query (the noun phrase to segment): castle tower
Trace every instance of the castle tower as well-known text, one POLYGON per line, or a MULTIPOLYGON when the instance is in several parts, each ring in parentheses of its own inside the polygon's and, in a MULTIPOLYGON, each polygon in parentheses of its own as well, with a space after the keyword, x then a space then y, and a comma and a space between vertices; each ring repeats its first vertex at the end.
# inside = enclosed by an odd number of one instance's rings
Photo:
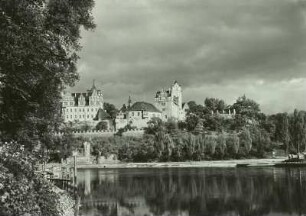
POLYGON ((155 105, 162 113, 162 117, 164 121, 168 121, 166 120, 171 119, 178 121, 183 120, 185 117, 185 111, 183 110, 182 103, 182 91, 181 87, 178 83, 176 80, 171 87, 167 90, 161 89, 163 90, 157 91, 155 98, 155 105))
POLYGON ((103 102, 103 95, 101 91, 102 90, 98 90, 95 85, 95 80, 93 80, 93 84, 91 89, 89 91, 88 89, 89 97, 89 104, 90 106, 98 108, 98 109, 101 108, 103 109, 104 105, 103 107, 104 100, 103 102))

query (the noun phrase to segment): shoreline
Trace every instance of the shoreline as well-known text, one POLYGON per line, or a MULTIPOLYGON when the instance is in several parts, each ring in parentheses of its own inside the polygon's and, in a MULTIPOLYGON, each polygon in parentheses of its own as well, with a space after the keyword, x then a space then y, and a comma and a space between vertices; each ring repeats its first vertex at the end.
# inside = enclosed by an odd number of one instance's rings
POLYGON ((105 169, 128 168, 189 168, 187 167, 194 168, 199 167, 199 168, 203 167, 204 168, 208 167, 217 168, 233 168, 238 166, 253 167, 273 166, 282 162, 287 158, 285 156, 280 158, 258 159, 223 160, 201 161, 179 162, 158 162, 136 163, 127 163, 121 162, 115 163, 93 164, 78 164, 76 169, 105 169))

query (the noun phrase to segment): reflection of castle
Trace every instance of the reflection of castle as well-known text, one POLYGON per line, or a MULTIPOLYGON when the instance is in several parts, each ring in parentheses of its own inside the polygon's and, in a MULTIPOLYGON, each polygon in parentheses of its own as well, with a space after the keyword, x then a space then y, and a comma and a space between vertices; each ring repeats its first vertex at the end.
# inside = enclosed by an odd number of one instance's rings
MULTIPOLYGON (((183 171, 175 169, 164 169, 157 171, 148 171, 142 172, 126 170, 107 170, 91 171, 90 177, 87 181, 91 180, 91 194, 84 195, 86 188, 82 188, 83 195, 81 199, 83 215, 125 216, 156 215, 165 216, 176 215, 180 216, 197 215, 246 215, 261 215, 265 212, 270 212, 270 215, 299 215, 306 213, 306 208, 304 204, 306 201, 305 193, 306 173, 305 169, 281 169, 277 168, 257 169, 200 169, 196 168, 192 169, 188 168, 183 171), (107 175, 111 176, 111 180, 107 180, 107 175)), ((80 186, 84 186, 85 178, 78 180, 80 186)), ((81 171, 83 177, 86 171, 81 171)))

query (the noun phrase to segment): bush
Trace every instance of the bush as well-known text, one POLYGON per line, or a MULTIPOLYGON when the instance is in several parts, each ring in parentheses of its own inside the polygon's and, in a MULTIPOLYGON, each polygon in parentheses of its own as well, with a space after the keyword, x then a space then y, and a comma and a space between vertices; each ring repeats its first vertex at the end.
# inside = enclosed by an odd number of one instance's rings
POLYGON ((59 195, 53 191, 53 185, 44 178, 41 174, 37 174, 34 169, 34 165, 37 161, 34 153, 22 149, 24 148, 16 143, 3 144, 0 151, 0 215, 5 215, 9 216, 18 215, 22 215, 27 213, 31 215, 59 215, 63 212, 59 208, 59 195))

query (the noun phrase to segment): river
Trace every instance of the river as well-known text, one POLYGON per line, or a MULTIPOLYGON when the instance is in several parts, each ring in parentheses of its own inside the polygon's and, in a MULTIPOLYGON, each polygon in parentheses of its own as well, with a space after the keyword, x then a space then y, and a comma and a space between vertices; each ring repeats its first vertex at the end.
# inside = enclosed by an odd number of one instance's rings
POLYGON ((168 168, 94 169, 84 169, 78 170, 78 189, 81 200, 80 216, 182 216, 223 216, 228 215, 253 216, 258 215, 277 216, 302 215, 306 214, 306 168, 279 168, 268 167, 264 168, 168 168))

